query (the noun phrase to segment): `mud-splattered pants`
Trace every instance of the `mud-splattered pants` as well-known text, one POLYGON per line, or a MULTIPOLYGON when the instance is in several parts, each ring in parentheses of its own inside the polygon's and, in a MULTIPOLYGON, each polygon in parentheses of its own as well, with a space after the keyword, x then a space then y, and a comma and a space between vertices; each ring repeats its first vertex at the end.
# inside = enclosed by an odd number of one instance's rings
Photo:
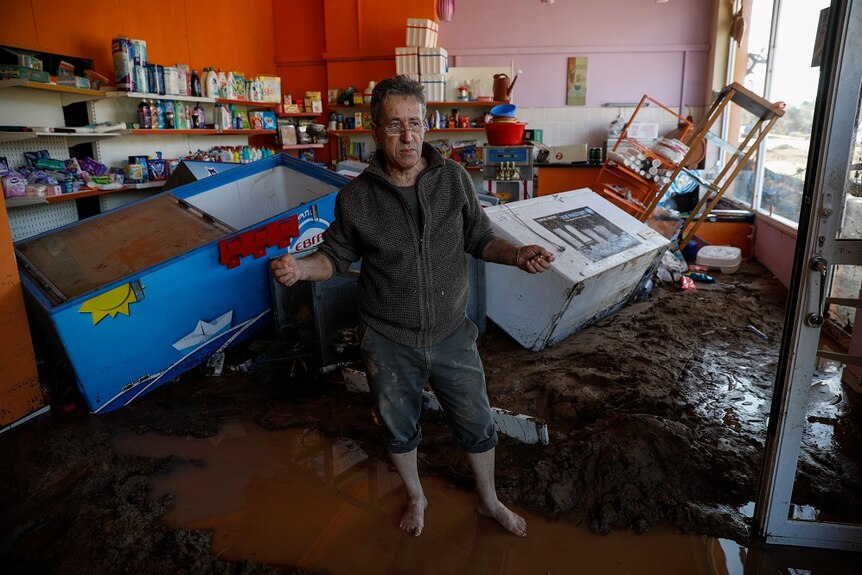
POLYGON ((429 383, 441 406, 459 448, 471 453, 482 453, 496 446, 498 439, 494 426, 486 388, 483 368, 476 344, 478 330, 466 316, 461 325, 446 339, 431 347, 410 347, 392 341, 364 324, 361 345, 366 364, 368 380, 378 415, 383 425, 387 449, 393 453, 407 453, 416 448, 421 440, 421 428, 419 424, 422 402, 422 391, 425 381, 429 383))

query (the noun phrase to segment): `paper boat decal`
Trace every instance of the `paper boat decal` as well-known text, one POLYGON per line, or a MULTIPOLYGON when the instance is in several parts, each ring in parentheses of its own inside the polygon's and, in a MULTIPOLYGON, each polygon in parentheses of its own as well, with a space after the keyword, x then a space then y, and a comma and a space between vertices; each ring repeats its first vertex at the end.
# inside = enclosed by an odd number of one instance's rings
POLYGON ((194 330, 177 341, 173 343, 173 347, 180 352, 198 346, 215 337, 224 331, 230 328, 233 314, 233 309, 210 322, 199 320, 194 330))

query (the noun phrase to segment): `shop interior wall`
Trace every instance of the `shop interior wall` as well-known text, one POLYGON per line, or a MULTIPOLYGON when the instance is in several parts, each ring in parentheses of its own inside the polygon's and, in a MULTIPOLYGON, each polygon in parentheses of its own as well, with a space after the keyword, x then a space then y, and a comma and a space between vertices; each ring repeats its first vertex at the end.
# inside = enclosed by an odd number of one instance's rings
POLYGON ((186 62, 191 68, 199 70, 206 66, 242 71, 247 75, 274 74, 274 29, 272 25, 273 0, 248 0, 238 3, 233 0, 209 0, 205 2, 189 0, 151 0, 143 4, 118 0, 91 0, 85 4, 48 0, 4 1, 2 5, 4 24, 0 29, 0 44, 79 57, 93 60, 96 71, 114 81, 111 40, 120 35, 147 41, 149 61, 166 65, 186 62))
MULTIPOLYGON (((452 21, 440 24, 439 45, 447 49, 452 66, 480 66, 511 65, 522 72, 513 91, 513 102, 517 104, 521 115, 531 126, 544 129, 544 143, 551 145, 602 145, 609 125, 619 115, 628 120, 634 108, 605 105, 609 103, 635 104, 646 94, 683 115, 691 114, 697 120, 702 115, 709 92, 708 86, 711 67, 711 36, 718 0, 675 0, 660 4, 650 0, 606 0, 602 2, 559 2, 543 4, 537 0, 518 2, 498 2, 494 0, 473 0, 458 3, 452 21), (571 57, 587 57, 586 105, 566 106, 567 60, 571 57)), ((654 112, 638 119, 662 122, 662 130, 676 127, 667 116, 654 112)))
POLYGON ((597 107, 609 102, 637 102, 645 92, 669 107, 703 106, 712 9, 711 0, 673 0, 667 3, 639 0, 606 0, 602 2, 558 2, 546 5, 537 1, 503 2, 492 0, 473 0, 458 3, 452 22, 441 24, 439 44, 447 49, 456 66, 467 66, 514 62, 514 66, 523 70, 517 95, 517 105, 528 107, 555 107, 565 105, 566 87, 566 62, 569 57, 586 57, 588 61, 586 107, 597 107))

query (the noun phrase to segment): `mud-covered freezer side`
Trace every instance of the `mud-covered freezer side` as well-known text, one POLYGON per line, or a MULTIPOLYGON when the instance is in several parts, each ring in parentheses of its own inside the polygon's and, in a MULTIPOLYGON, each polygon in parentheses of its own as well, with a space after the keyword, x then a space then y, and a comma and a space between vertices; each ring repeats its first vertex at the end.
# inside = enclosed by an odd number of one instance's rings
MULTIPOLYGON (((38 323, 49 325, 62 347, 90 411, 106 412, 120 407, 198 365, 220 349, 243 340, 271 321, 268 259, 287 252, 313 249, 333 217, 336 190, 348 180, 306 163, 276 156, 272 161, 257 162, 99 216, 102 224, 88 224, 89 219, 24 241, 47 250, 67 249, 72 260, 76 252, 64 243, 83 236, 91 256, 121 266, 134 257, 145 261, 143 267, 131 266, 117 278, 62 301, 44 285, 51 280, 23 256, 22 282, 34 313, 45 316, 38 323), (170 245, 173 235, 198 245, 161 260, 151 249, 182 249, 183 245, 170 245), (171 224, 150 216, 150 212, 181 222, 194 221, 191 232, 178 230, 186 224, 171 224), (168 225, 168 229, 157 234, 165 239, 148 237, 143 231, 168 225), (106 236, 93 243, 86 225, 106 236), (151 227, 135 219, 136 213, 147 213, 151 227), (136 243, 150 245, 149 254, 138 253, 136 243), (130 232, 128 227, 137 224, 143 229, 140 233, 130 232), (112 234, 123 240, 112 243, 112 234)), ((81 266, 98 276, 100 261, 81 266)))

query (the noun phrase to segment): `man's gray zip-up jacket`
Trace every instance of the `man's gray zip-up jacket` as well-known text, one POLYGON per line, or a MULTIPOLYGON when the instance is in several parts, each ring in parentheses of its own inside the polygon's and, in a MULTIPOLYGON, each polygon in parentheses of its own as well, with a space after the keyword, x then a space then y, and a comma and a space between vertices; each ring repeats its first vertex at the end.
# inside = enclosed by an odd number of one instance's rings
POLYGON ((436 149, 425 142, 421 153, 429 165, 416 178, 417 193, 424 223, 421 233, 401 193, 388 179, 382 165, 382 152, 378 151, 368 168, 338 192, 335 208, 335 220, 324 233, 320 252, 329 257, 337 273, 344 273, 352 263, 362 258, 361 271, 358 287, 361 319, 378 332, 398 343, 415 347, 427 347, 446 339, 464 320, 468 298, 468 276, 464 251, 480 260, 485 246, 494 236, 490 222, 480 205, 469 174, 459 165, 442 157, 436 149))

